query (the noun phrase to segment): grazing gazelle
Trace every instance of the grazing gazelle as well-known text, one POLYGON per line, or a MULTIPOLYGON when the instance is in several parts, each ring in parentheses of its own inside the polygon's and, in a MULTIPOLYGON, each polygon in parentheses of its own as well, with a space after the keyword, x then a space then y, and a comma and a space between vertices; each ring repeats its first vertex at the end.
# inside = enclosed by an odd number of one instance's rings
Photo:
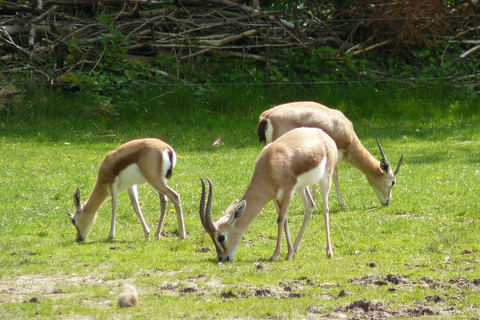
MULTIPOLYGON (((280 105, 267 110, 261 114, 258 129, 258 134, 260 141, 268 144, 292 129, 299 127, 314 127, 319 128, 326 132, 335 142, 338 150, 338 161, 346 161, 364 173, 369 183, 375 192, 382 205, 388 206, 392 200, 392 189, 396 182, 396 176, 400 168, 403 157, 403 153, 394 172, 387 160, 377 137, 377 142, 382 158, 381 162, 372 156, 368 150, 363 147, 354 130, 352 123, 339 111, 325 106, 315 102, 294 102, 280 105)), ((342 199, 339 186, 337 172, 334 175, 334 181, 340 205, 344 208, 347 208, 342 199)))
POLYGON ((108 238, 113 239, 115 232, 115 217, 118 194, 127 189, 132 207, 140 219, 145 235, 145 240, 149 239, 150 231, 142 215, 138 201, 137 185, 148 182, 158 193, 160 198, 161 210, 158 226, 155 237, 159 239, 165 215, 167 196, 175 207, 179 225, 179 238, 186 238, 184 226, 181 204, 179 195, 166 184, 166 179, 170 179, 176 163, 176 154, 171 146, 159 139, 153 138, 142 139, 133 140, 124 144, 117 149, 108 153, 99 168, 97 181, 89 198, 82 206, 79 187, 74 191, 74 201, 76 208, 76 212, 70 215, 71 220, 77 231, 77 241, 85 240, 93 225, 99 208, 108 197, 112 197, 112 213, 110 233, 108 238))
POLYGON ((286 259, 291 260, 297 251, 313 211, 314 203, 311 197, 305 191, 309 185, 319 183, 323 200, 323 213, 325 221, 327 248, 327 257, 332 257, 332 249, 330 239, 328 197, 331 186, 331 179, 337 165, 337 151, 334 141, 322 130, 315 128, 298 128, 290 131, 264 148, 257 160, 255 168, 249 186, 240 200, 232 203, 221 218, 214 224, 212 220, 212 186, 209 180, 209 191, 207 203, 205 203, 205 185, 202 179, 202 192, 199 211, 202 224, 213 240, 219 261, 233 261, 240 242, 246 230, 254 219, 270 200, 274 200, 278 215, 278 231, 276 249, 270 260, 277 260, 281 252, 282 229, 285 229, 288 250, 286 259), (305 214, 303 223, 294 244, 292 245, 287 218, 287 211, 294 192, 298 193, 302 200, 305 208, 305 214))

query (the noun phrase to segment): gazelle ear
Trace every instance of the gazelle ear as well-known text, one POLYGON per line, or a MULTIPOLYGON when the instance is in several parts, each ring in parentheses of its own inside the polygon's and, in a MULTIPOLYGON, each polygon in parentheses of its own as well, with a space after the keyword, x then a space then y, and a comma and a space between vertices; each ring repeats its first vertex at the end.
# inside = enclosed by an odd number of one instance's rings
POLYGON ((380 162, 380 167, 383 172, 387 174, 391 171, 391 168, 389 162, 388 163, 387 159, 383 158, 380 162))
POLYGON ((73 197, 74 195, 74 201, 76 209, 77 212, 81 212, 81 202, 80 191, 78 187, 77 187, 75 191, 73 197))
POLYGON ((243 200, 241 202, 237 204, 231 215, 229 219, 229 224, 233 225, 236 221, 242 217, 245 212, 246 208, 246 202, 247 201, 243 200))

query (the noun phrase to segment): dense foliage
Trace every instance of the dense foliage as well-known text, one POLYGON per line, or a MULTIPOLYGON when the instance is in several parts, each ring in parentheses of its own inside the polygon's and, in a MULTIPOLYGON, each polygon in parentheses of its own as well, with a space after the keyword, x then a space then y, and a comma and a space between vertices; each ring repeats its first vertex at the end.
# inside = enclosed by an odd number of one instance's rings
POLYGON ((330 83, 404 81, 448 82, 458 86, 477 86, 479 78, 480 51, 478 31, 480 7, 475 1, 387 1, 383 0, 321 1, 303 1, 295 4, 291 1, 258 1, 266 15, 245 14, 249 7, 221 6, 229 1, 204 2, 206 7, 199 7, 195 0, 138 2, 138 7, 127 1, 122 7, 116 2, 85 2, 75 6, 53 7, 50 2, 41 10, 35 7, 39 0, 25 0, 16 4, 5 1, 0 5, 2 31, 0 35, 0 77, 4 83, 13 83, 20 91, 29 86, 59 85, 86 91, 93 91, 108 99, 141 87, 176 84, 203 85, 314 83, 330 83), (206 47, 200 35, 209 33, 202 23, 208 16, 232 14, 234 18, 225 17, 225 22, 237 19, 234 25, 244 27, 239 21, 244 18, 259 31, 254 36, 237 40, 226 46, 206 47), (150 27, 151 33, 159 32, 172 39, 181 36, 189 23, 203 27, 190 34, 196 38, 188 38, 175 47, 156 45, 150 40, 137 39, 132 32, 145 29, 142 35, 146 38, 150 27), (23 21, 32 26, 39 26, 43 18, 44 35, 32 36, 32 29, 18 27, 23 21), (270 32, 276 41, 284 41, 284 45, 263 46, 255 47, 254 43, 270 38, 270 32), (69 19, 63 26, 76 31, 63 35, 53 21, 65 17, 69 19), (258 26, 273 22, 284 34, 280 37, 277 31, 266 31, 258 26), (158 12, 168 13, 169 21, 158 12), (97 30, 83 35, 82 30, 97 30), (151 14, 158 14, 153 19, 145 18, 151 14), (182 6, 197 4, 187 10, 182 6), (163 23, 155 24, 161 17, 163 23))

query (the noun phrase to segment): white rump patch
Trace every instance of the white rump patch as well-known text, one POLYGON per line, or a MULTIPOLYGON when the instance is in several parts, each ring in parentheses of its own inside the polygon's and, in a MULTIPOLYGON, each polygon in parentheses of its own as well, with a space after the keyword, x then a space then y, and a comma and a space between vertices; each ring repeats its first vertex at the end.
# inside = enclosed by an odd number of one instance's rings
POLYGON ((272 142, 273 136, 273 128, 272 124, 271 119, 267 118, 267 124, 265 132, 266 144, 268 144, 272 142))
POLYGON ((132 164, 123 169, 115 179, 115 183, 118 191, 120 193, 132 186, 146 183, 146 180, 141 173, 137 164, 132 164))
POLYGON ((294 188, 295 190, 298 188, 304 188, 311 185, 315 184, 324 178, 325 178, 326 166, 326 158, 323 158, 319 165, 313 169, 305 173, 304 173, 297 177, 297 182, 294 188))
POLYGON ((172 167, 172 169, 175 167, 177 159, 175 152, 172 153, 172 162, 170 162, 169 152, 168 149, 164 149, 162 153, 162 177, 166 177, 165 176, 168 170, 172 167))

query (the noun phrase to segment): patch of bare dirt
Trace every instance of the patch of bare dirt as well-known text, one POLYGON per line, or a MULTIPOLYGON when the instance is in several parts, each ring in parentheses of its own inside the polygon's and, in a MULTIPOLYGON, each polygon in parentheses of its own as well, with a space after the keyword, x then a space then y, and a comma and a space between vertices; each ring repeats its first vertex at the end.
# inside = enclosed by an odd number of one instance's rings
POLYGON ((14 278, 4 279, 0 280, 0 303, 39 302, 44 298, 53 299, 59 297, 64 297, 68 294, 63 290, 70 286, 75 286, 77 287, 88 284, 99 284, 106 283, 110 286, 120 286, 125 280, 110 280, 104 279, 100 276, 81 276, 73 274, 55 277, 36 275, 22 275, 14 278))
MULTIPOLYGON (((308 311, 311 315, 321 315, 322 318, 339 319, 379 319, 402 318, 413 318, 431 316, 446 318, 454 316, 460 316, 464 313, 456 309, 447 303, 452 299, 464 299, 462 292, 466 290, 473 292, 480 292, 480 279, 470 279, 466 277, 460 277, 453 279, 446 280, 423 277, 418 281, 411 281, 408 276, 402 275, 387 274, 386 276, 368 275, 361 278, 355 278, 348 280, 353 284, 365 286, 385 286, 387 291, 394 291, 400 288, 417 286, 436 290, 439 294, 432 296, 426 296, 424 300, 418 301, 411 305, 401 305, 395 310, 389 305, 379 301, 372 301, 360 299, 336 309, 332 312, 328 313, 322 310, 321 306, 311 306, 308 311), (445 291, 451 289, 459 291, 459 295, 455 296, 443 294, 445 291)), ((480 308, 478 304, 472 306, 468 312, 477 315, 469 319, 473 320, 479 320, 480 316, 480 308)), ((343 289, 336 298, 340 299, 349 294, 343 289)))
MULTIPOLYGON (((186 295, 209 296, 216 296, 226 300, 235 299, 246 299, 260 297, 279 299, 296 299, 304 297, 306 292, 311 288, 325 289, 315 295, 320 300, 319 305, 313 305, 309 307, 305 318, 310 319, 324 318, 331 319, 385 319, 431 317, 437 318, 442 317, 463 316, 468 312, 470 320, 480 320, 480 305, 474 301, 469 310, 457 310, 451 299, 464 299, 465 291, 472 292, 480 292, 480 278, 459 277, 452 279, 433 279, 425 276, 415 282, 406 275, 388 274, 383 276, 373 275, 350 279, 350 284, 362 286, 375 286, 384 287, 386 291, 393 291, 411 287, 418 287, 422 289, 434 289, 437 294, 425 296, 422 300, 409 305, 402 305, 393 307, 383 301, 377 300, 370 301, 360 297, 353 302, 346 302, 342 305, 341 300, 350 295, 347 288, 341 288, 338 284, 330 283, 323 283, 304 277, 293 279, 284 279, 275 284, 258 286, 252 285, 234 285, 224 284, 218 276, 197 275, 179 279, 176 276, 183 271, 166 271, 160 269, 139 275, 141 277, 155 277, 159 276, 164 279, 164 283, 152 279, 151 285, 144 291, 155 296, 175 296, 180 297, 186 295), (323 308, 321 301, 337 299, 341 306, 333 310, 323 308), (331 288, 338 288, 340 293, 332 295, 331 288), (447 290, 451 291, 458 291, 458 295, 446 294, 447 290)), ((78 287, 84 285, 104 285, 112 288, 112 298, 125 283, 125 279, 112 280, 106 279, 101 275, 91 276, 65 275, 54 277, 26 275, 0 280, 0 306, 4 303, 41 303, 45 299, 65 298, 69 294, 71 286, 78 287)), ((111 305, 112 301, 100 302, 91 298, 83 298, 83 303, 111 305)), ((266 266, 258 263, 257 270, 264 270, 266 266)))

